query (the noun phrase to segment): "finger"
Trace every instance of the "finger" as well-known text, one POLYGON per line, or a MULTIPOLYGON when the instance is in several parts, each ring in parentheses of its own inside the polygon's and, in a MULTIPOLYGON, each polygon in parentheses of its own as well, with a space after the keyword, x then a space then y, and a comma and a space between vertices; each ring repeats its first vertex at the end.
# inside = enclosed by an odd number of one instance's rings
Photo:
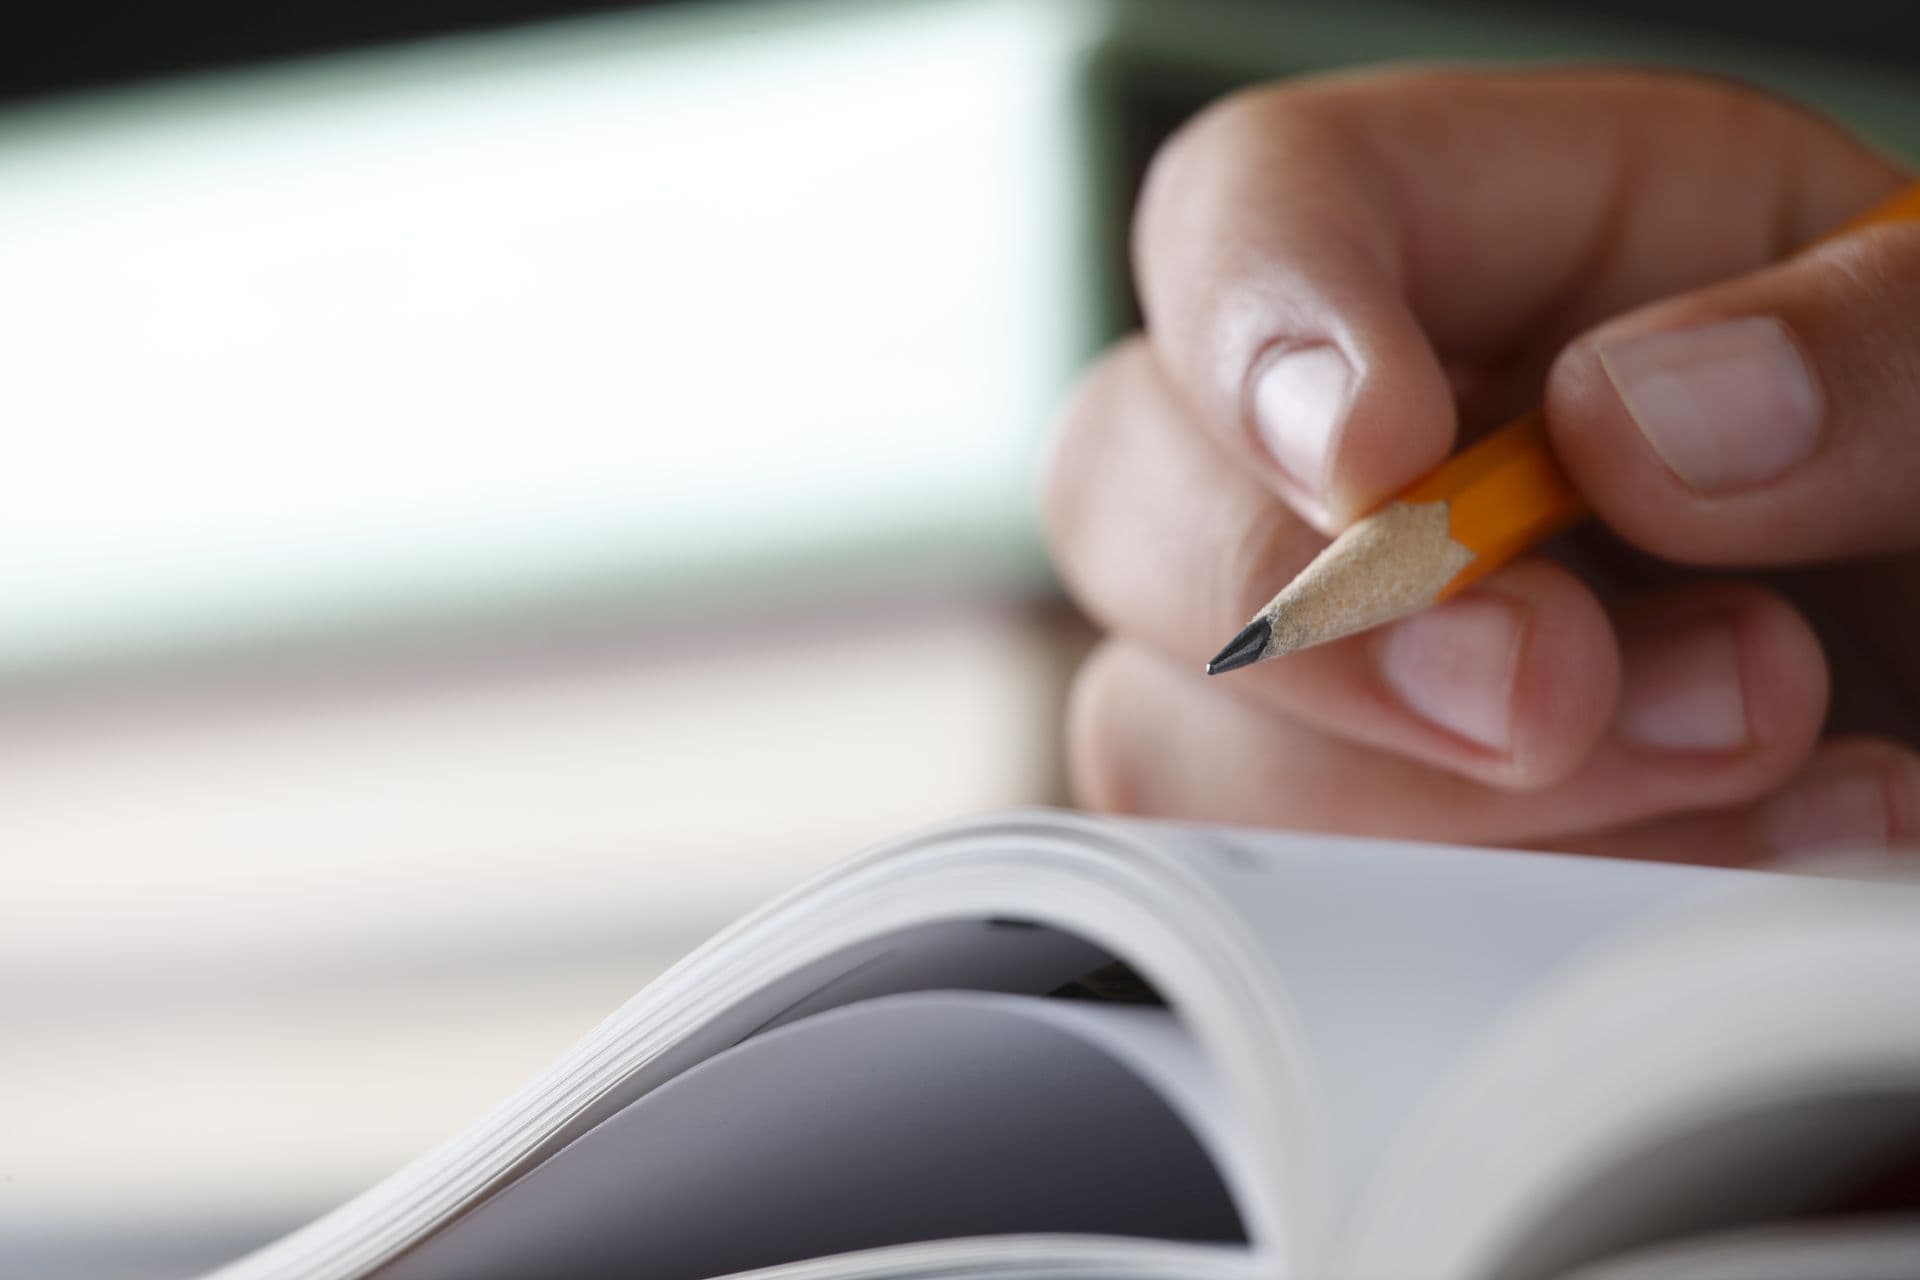
MULTIPOLYGON (((1736 589, 1717 614, 1705 599, 1681 599, 1660 622, 1675 629, 1637 638, 1654 646, 1644 670, 1629 673, 1616 724, 1575 773, 1554 785, 1532 790, 1497 790, 1443 769, 1346 739, 1247 701, 1138 645, 1112 640, 1090 660, 1077 682, 1069 724, 1069 757, 1078 794, 1091 805, 1137 813, 1316 830, 1525 845, 1687 812, 1744 803, 1765 794, 1798 768, 1817 736, 1824 690, 1790 687, 1821 666, 1811 636, 1787 607, 1751 589, 1736 589), (1733 702, 1716 667, 1731 646, 1739 683, 1733 702)), ((1637 632, 1663 610, 1650 603, 1647 620, 1630 623, 1637 632)))
POLYGON ((1529 342, 1553 342, 1631 304, 1754 269, 1836 224, 1892 186, 1898 176, 1884 160, 1815 119, 1776 101, 1721 82, 1616 72, 1538 74, 1392 73, 1296 81, 1229 99, 1178 134, 1152 165, 1134 232, 1137 273, 1152 338, 1202 426, 1324 529, 1340 526, 1432 467, 1450 448, 1455 428, 1446 364, 1510 361, 1529 342))
MULTIPOLYGON (((1347 639, 1233 675, 1232 691, 1345 737, 1503 786, 1540 786, 1576 768, 1607 725, 1620 677, 1611 628, 1593 593, 1563 568, 1533 560, 1494 575, 1465 597, 1373 635, 1347 639)), ((1147 346, 1136 341, 1120 347, 1090 373, 1066 418, 1051 469, 1045 508, 1055 560, 1075 597, 1095 619, 1195 669, 1325 543, 1186 422, 1147 346)))
POLYGON ((1662 819, 1554 844, 1553 848, 1609 856, 1681 861, 1715 865, 1754 865, 1833 854, 1876 853, 1920 841, 1920 756, 1904 744, 1882 739, 1850 739, 1821 743, 1802 770, 1775 792, 1758 801, 1721 810, 1662 819))
POLYGON ((1611 528, 1655 555, 1691 563, 1750 564, 1811 561, 1920 546, 1920 307, 1920 224, 1863 231, 1743 279, 1657 304, 1598 329, 1569 348, 1554 369, 1547 398, 1553 439, 1572 476, 1611 528))
POLYGON ((1042 507, 1050 549, 1065 584, 1088 612, 1114 629, 1132 632, 1197 665, 1326 545, 1326 539, 1302 522, 1233 460, 1193 428, 1190 409, 1179 401, 1148 344, 1137 336, 1114 347, 1084 375, 1061 421, 1047 471, 1042 507))

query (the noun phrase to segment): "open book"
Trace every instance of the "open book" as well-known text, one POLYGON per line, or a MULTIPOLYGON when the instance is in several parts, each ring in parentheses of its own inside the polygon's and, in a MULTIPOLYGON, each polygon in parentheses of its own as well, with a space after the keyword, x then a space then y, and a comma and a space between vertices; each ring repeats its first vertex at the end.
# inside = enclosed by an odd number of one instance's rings
POLYGON ((478 1126, 315 1223, 221 1271, 222 1280, 434 1280, 952 1277, 1296 1277, 1313 1280, 1892 1280, 1920 1273, 1920 886, 1019 813, 938 829, 851 860, 724 932, 671 970, 478 1126))

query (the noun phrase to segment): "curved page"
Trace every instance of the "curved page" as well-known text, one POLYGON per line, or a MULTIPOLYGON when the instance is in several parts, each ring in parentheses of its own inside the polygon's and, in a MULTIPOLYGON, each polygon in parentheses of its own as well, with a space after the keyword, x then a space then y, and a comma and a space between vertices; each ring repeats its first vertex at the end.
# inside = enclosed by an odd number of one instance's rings
POLYGON ((1350 1224, 1353 1250, 1339 1274, 1397 1276, 1412 1266, 1437 1279, 1544 1280, 1669 1241, 1829 1213, 1920 1149, 1920 986, 1920 897, 1907 889, 1756 876, 1725 901, 1674 913, 1620 937, 1554 983, 1486 1043, 1475 1063, 1410 1129, 1377 1195, 1350 1224))
POLYGON ((1152 1057, 1161 1076, 1183 1077, 1188 1110, 1206 1093, 1197 1056, 1182 1060, 1171 1014, 1155 1009, 1055 1008, 1053 1001, 940 991, 868 1001, 781 1027, 716 1056, 626 1108, 381 1272, 382 1280, 499 1280, 536 1274, 561 1280, 613 1277, 690 1280, 879 1246, 969 1236, 1060 1232, 1224 1243, 1244 1236, 1221 1176, 1187 1122, 1125 1057, 1152 1057))
POLYGON ((545 1071, 472 1127, 321 1219, 220 1270, 221 1280, 352 1280, 376 1274, 523 1178, 613 1115, 742 1041, 831 1008, 908 990, 977 989, 1041 995, 1121 955, 1150 975, 1221 1076, 1238 1142, 1220 1170, 1234 1188, 1250 1248, 1264 1257, 1269 1273, 1295 1252, 1295 1234, 1313 1229, 1320 1150, 1299 1062, 1289 1051, 1270 977, 1241 941, 1238 904, 1217 899, 1194 879, 1170 830, 1046 812, 1021 812, 959 823, 906 838, 835 868, 716 936, 601 1024, 545 1071))
POLYGON ((788 1264, 741 1274, 730 1280, 960 1280, 1175 1280, 1275 1280, 1272 1266, 1241 1246, 1029 1235, 1016 1237, 984 1237, 891 1247, 788 1264))

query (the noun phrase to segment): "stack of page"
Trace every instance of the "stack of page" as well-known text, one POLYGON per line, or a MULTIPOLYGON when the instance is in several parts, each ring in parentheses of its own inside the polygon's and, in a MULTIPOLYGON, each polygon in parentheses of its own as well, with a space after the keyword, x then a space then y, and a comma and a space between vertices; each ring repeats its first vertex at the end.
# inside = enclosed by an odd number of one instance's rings
POLYGON ((685 959, 477 1127, 322 1219, 218 1273, 223 1280, 419 1280, 955 1277, 1294 1277, 1321 1280, 1912 1280, 1920 1256, 1920 885, 1112 821, 1035 810, 938 829, 851 860, 731 928, 685 959))

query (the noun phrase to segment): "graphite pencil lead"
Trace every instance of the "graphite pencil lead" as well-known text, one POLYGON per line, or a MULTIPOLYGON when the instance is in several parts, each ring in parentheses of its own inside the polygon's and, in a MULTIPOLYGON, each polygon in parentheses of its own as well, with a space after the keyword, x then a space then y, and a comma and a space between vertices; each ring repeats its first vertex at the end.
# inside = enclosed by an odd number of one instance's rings
POLYGON ((1243 628, 1206 666, 1207 675, 1216 675, 1253 664, 1264 655, 1272 634, 1271 623, 1264 617, 1257 617, 1243 628))

